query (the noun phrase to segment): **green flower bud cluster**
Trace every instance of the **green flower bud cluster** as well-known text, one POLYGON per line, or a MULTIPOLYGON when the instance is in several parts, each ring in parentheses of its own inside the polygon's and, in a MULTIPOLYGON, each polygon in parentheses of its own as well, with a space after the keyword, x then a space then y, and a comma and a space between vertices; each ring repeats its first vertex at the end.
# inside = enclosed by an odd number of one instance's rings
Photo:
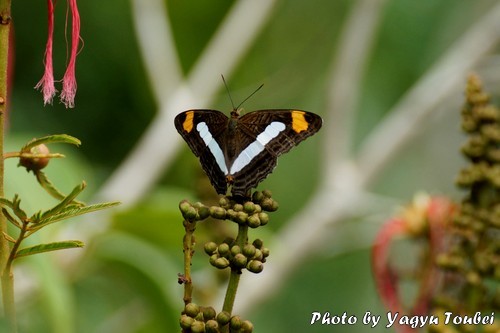
MULTIPOLYGON (((434 303, 439 304, 447 310, 469 314, 478 311, 488 312, 500 310, 500 304, 494 301, 500 279, 500 156, 500 109, 490 104, 490 97, 483 91, 480 79, 472 74, 468 81, 466 93, 466 102, 462 111, 462 128, 468 135, 468 140, 462 148, 462 152, 472 163, 461 171, 456 181, 459 186, 468 190, 468 194, 461 204, 449 232, 449 240, 446 245, 446 251, 437 257, 437 265, 448 273, 451 283, 444 283, 439 293, 435 296, 434 303)), ((469 332, 465 326, 457 326, 458 332, 469 332)))
POLYGON ((185 307, 180 319, 180 325, 183 333, 217 333, 227 331, 226 327, 228 327, 230 333, 251 333, 253 330, 253 324, 247 320, 242 320, 238 315, 231 316, 228 312, 224 311, 217 313, 213 307, 203 307, 193 303, 188 303, 185 307))
POLYGON ((466 102, 462 110, 462 129, 469 134, 469 140, 462 146, 462 151, 465 156, 473 162, 469 167, 461 171, 457 180, 458 185, 465 188, 470 188, 479 182, 487 182, 492 184, 495 188, 500 188, 500 166, 496 164, 500 161, 500 110, 493 105, 489 104, 490 97, 482 90, 482 86, 479 78, 472 76, 469 80, 466 93, 466 102))
POLYGON ((193 204, 186 200, 181 201, 179 205, 180 210, 185 220, 192 222, 196 221, 200 221, 210 217, 221 220, 227 219, 240 224, 246 224, 251 228, 255 228, 266 225, 269 221, 269 215, 265 212, 275 212, 278 208, 278 203, 271 198, 271 192, 267 190, 263 191, 257 191, 253 193, 252 200, 241 203, 233 200, 229 197, 224 196, 220 198, 218 206, 206 206, 198 202, 193 204))
POLYGON ((269 215, 265 212, 275 212, 278 208, 278 203, 272 199, 270 191, 266 190, 264 191, 257 191, 252 194, 252 199, 243 203, 231 200, 227 197, 222 197, 219 202, 220 208, 225 209, 225 218, 239 224, 246 224, 251 228, 255 228, 266 225, 269 221, 269 215))
POLYGON ((228 238, 218 245, 212 241, 205 244, 204 249, 205 251, 210 257, 209 261, 211 265, 219 269, 224 269, 228 267, 239 271, 246 268, 249 271, 255 273, 260 273, 263 269, 263 264, 269 255, 269 249, 263 246, 262 240, 257 239, 251 244, 246 244, 243 248, 236 244, 235 240, 231 238, 228 238))

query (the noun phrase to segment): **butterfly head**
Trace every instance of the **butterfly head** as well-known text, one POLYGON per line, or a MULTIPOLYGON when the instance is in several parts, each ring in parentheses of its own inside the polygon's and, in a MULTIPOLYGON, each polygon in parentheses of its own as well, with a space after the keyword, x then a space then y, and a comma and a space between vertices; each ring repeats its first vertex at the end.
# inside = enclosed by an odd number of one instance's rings
POLYGON ((234 108, 231 112, 230 114, 231 118, 231 119, 235 119, 239 118, 241 113, 244 110, 241 108, 234 108))

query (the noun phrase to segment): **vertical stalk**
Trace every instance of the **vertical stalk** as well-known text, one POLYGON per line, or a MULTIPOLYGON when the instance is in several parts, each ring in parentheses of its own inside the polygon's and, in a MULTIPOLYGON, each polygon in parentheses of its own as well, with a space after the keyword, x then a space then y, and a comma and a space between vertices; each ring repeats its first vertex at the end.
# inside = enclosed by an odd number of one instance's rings
MULTIPOLYGON (((233 308, 238 286, 240 281, 241 271, 233 269, 231 271, 223 306, 223 311, 227 311, 231 315, 233 308)), ((248 225, 244 224, 239 224, 238 230, 238 234, 236 240, 236 244, 242 248, 244 247, 247 241, 248 235, 248 225)))
POLYGON ((194 235, 193 235, 196 226, 196 222, 190 222, 186 220, 183 222, 185 229, 185 234, 183 240, 184 264, 184 298, 183 296, 184 304, 186 305, 192 302, 192 293, 193 289, 191 275, 192 256, 194 251, 193 247, 194 245, 194 235))
MULTIPOLYGON (((0 197, 4 197, 4 149, 3 145, 4 141, 4 126, 7 104, 8 67, 9 51, 9 42, 10 28, 12 23, 11 16, 11 0, 0 0, 0 197)), ((7 232, 7 222, 3 214, 0 214, 0 266, 2 289, 2 296, 5 312, 5 316, 9 324, 10 330, 13 333, 17 331, 14 302, 13 277, 9 263, 9 246, 8 242, 3 235, 7 232)))

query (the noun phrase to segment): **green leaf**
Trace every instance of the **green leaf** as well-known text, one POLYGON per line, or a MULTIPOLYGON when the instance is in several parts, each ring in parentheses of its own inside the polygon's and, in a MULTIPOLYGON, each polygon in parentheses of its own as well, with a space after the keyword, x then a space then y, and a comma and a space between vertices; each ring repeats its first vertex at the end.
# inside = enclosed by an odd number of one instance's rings
POLYGON ((86 182, 82 182, 81 184, 76 186, 72 191, 72 192, 62 199, 62 201, 58 204, 49 210, 42 213, 40 218, 37 222, 54 215, 59 213, 69 205, 74 202, 74 199, 84 190, 86 186, 86 182))
POLYGON ((72 144, 78 146, 82 143, 81 142, 80 140, 74 137, 64 134, 59 134, 55 135, 51 135, 40 138, 37 138, 33 139, 21 148, 21 151, 28 151, 32 148, 41 144, 58 143, 65 143, 72 144))
POLYGON ((54 243, 41 244, 21 249, 16 254, 15 258, 27 256, 35 254, 48 252, 55 251, 63 249, 76 248, 80 248, 84 246, 83 242, 76 240, 67 240, 69 241, 53 242, 54 243))
MULTIPOLYGON (((27 215, 20 207, 20 200, 17 194, 16 194, 11 202, 10 200, 0 197, 0 206, 3 206, 11 209, 14 213, 21 221, 25 221, 27 219, 27 215)), ((9 218, 7 215, 5 217, 9 218)))
POLYGON ((3 235, 6 240, 12 243, 16 243, 16 240, 12 237, 6 233, 4 231, 3 235))
POLYGON ((1 197, 0 198, 0 205, 6 207, 13 209, 14 207, 14 203, 11 201, 5 198, 1 197))
POLYGON ((17 194, 15 194, 13 199, 12 202, 12 209, 14 213, 21 221, 25 221, 27 219, 27 215, 25 211, 20 208, 20 204, 21 200, 19 198, 17 194))
POLYGON ((62 192, 58 190, 50 180, 49 180, 44 172, 40 170, 36 170, 35 173, 37 180, 42 187, 49 194, 53 197, 58 200, 63 200, 65 196, 62 192))
POLYGON ((22 228, 21 223, 12 216, 7 210, 8 209, 2 208, 2 212, 9 222, 10 222, 15 226, 20 229, 22 228))
POLYGON ((102 203, 81 207, 75 206, 71 206, 64 209, 58 214, 52 215, 46 218, 42 218, 37 224, 30 227, 29 232, 26 236, 30 235, 47 225, 77 216, 96 211, 112 207, 121 203, 119 202, 108 202, 106 203, 102 203))

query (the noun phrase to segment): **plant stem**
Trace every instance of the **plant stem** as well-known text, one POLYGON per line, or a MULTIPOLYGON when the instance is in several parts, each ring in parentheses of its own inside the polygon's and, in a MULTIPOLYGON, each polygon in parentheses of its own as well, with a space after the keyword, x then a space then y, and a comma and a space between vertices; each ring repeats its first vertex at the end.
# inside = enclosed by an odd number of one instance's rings
MULTIPOLYGON (((231 269, 230 276, 222 310, 227 312, 231 315, 238 287, 239 283, 241 274, 241 270, 231 269)), ((236 240, 236 245, 240 246, 240 249, 244 247, 247 241, 248 235, 248 225, 239 224, 238 230, 238 234, 236 240)))
MULTIPOLYGON (((11 0, 0 0, 0 197, 4 197, 4 128, 4 124, 8 101, 7 90, 8 83, 9 39, 11 23, 11 0)), ((10 330, 13 333, 17 331, 14 297, 14 282, 12 272, 9 264, 9 245, 7 240, 3 235, 7 233, 7 222, 4 215, 0 213, 0 264, 3 304, 6 318, 9 324, 10 330)))
POLYGON ((183 222, 185 229, 185 234, 183 240, 184 264, 184 281, 183 279, 184 287, 184 298, 183 296, 184 304, 186 305, 192 302, 192 293, 193 289, 191 276, 191 272, 192 256, 194 251, 193 247, 194 243, 194 239, 193 234, 195 230, 196 222, 190 222, 186 220, 183 222))

